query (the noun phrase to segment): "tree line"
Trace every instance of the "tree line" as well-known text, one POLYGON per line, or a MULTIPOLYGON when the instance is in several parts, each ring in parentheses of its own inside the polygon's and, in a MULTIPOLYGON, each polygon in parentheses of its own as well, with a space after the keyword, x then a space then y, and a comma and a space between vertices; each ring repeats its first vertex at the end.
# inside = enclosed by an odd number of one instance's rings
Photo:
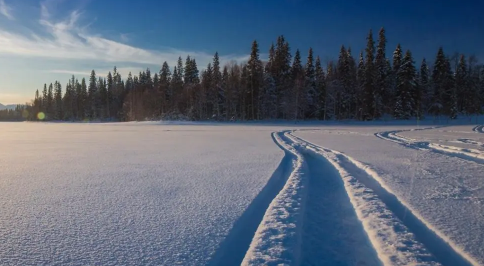
POLYGON ((299 49, 292 54, 289 44, 282 35, 270 46, 268 60, 262 61, 257 40, 252 43, 250 56, 247 62, 230 62, 221 67, 218 52, 213 59, 200 73, 195 59, 188 55, 184 61, 180 56, 173 69, 164 61, 159 72, 152 74, 149 68, 136 75, 129 74, 124 81, 116 68, 105 77, 98 77, 93 69, 89 79, 78 80, 73 76, 66 85, 64 93, 61 83, 57 81, 36 91, 34 100, 22 107, 23 118, 28 120, 105 121, 123 121, 169 119, 210 120, 226 121, 234 120, 298 119, 341 120, 375 120, 390 116, 396 119, 422 118, 426 115, 435 116, 446 116, 453 119, 460 115, 472 115, 481 113, 484 102, 484 68, 475 57, 456 54, 448 57, 440 46, 431 67, 424 58, 417 68, 410 50, 404 50, 398 44, 390 59, 386 54, 386 43, 385 31, 382 27, 375 42, 371 29, 368 34, 366 48, 354 57, 350 47, 341 46, 338 58, 323 65, 319 56, 315 56, 310 48, 304 63, 299 49))

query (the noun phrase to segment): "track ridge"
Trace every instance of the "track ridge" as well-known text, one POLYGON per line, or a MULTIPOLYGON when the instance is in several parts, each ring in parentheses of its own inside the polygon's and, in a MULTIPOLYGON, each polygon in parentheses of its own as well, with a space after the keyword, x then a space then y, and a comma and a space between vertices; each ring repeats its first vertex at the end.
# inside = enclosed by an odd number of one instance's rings
POLYGON ((271 203, 267 210, 256 232, 243 261, 241 265, 376 265, 382 265, 378 255, 360 221, 347 194, 342 181, 336 169, 328 162, 298 145, 284 131, 273 134, 278 144, 285 150, 293 155, 293 162, 292 172, 284 187, 271 203))
POLYGON ((385 265, 405 265, 410 263, 420 265, 479 265, 474 259, 459 248, 446 236, 439 232, 406 203, 397 197, 385 184, 376 171, 370 167, 340 152, 322 147, 289 133, 287 135, 300 145, 324 158, 334 165, 338 170, 345 183, 349 195, 352 195, 352 202, 373 244, 376 248, 379 256, 385 265), (388 250, 389 242, 393 242, 394 246, 405 247, 399 250, 388 250), (400 227, 400 232, 393 230, 400 227))
POLYGON ((473 129, 474 132, 479 133, 483 133, 484 135, 484 125, 477 125, 479 126, 475 126, 473 129))
POLYGON ((375 133, 375 136, 381 139, 399 144, 407 148, 424 151, 429 151, 437 153, 451 157, 455 157, 468 161, 476 162, 474 163, 484 164, 484 152, 474 149, 468 149, 451 146, 447 145, 437 144, 424 141, 419 141, 411 139, 398 135, 398 133, 412 131, 433 129, 441 127, 430 127, 432 128, 427 128, 408 130, 399 130, 387 131, 375 133))
POLYGON ((258 227, 242 262, 241 265, 298 265, 301 242, 301 236, 302 214, 304 211, 305 191, 307 182, 305 172, 307 172, 307 167, 301 154, 281 138, 284 132, 274 132, 272 135, 275 142, 284 152, 290 156, 291 172, 284 186, 270 204, 265 212, 264 216, 258 227))

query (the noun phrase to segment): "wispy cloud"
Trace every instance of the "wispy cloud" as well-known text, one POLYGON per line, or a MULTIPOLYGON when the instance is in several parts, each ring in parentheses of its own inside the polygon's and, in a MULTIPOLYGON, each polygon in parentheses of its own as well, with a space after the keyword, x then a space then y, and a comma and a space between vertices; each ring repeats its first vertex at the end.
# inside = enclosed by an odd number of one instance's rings
MULTIPOLYGON (((30 34, 21 34, 9 31, 0 27, 0 53, 24 56, 56 59, 77 60, 85 60, 101 62, 109 62, 130 63, 154 65, 160 65, 166 60, 170 65, 174 65, 179 56, 185 57, 187 55, 195 57, 199 65, 203 67, 211 60, 213 55, 204 52, 190 51, 185 51, 172 48, 168 48, 161 51, 150 50, 125 44, 128 36, 124 35, 120 33, 121 42, 111 40, 99 35, 91 33, 87 26, 81 25, 79 21, 83 15, 82 11, 76 10, 71 12, 68 17, 56 22, 50 9, 51 3, 59 0, 48 0, 50 1, 41 3, 40 10, 40 19, 37 21, 44 30, 43 35, 32 30, 30 34)), ((224 63, 232 60, 243 61, 247 59, 246 55, 241 56, 237 55, 222 55, 220 59, 224 63)), ((5 0, 0 0, 1 4, 5 0)))
POLYGON ((120 34, 120 37, 121 41, 125 43, 129 41, 129 39, 128 34, 124 33, 126 34, 120 34))
POLYGON ((13 20, 15 19, 11 13, 12 9, 11 7, 7 6, 7 3, 6 5, 5 0, 0 0, 0 13, 6 17, 11 20, 13 20))

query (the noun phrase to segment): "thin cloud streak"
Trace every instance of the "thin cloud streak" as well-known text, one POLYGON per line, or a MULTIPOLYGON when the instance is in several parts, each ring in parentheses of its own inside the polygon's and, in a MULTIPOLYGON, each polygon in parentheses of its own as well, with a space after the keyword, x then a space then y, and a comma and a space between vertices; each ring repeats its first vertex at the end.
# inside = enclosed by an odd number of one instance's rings
MULTIPOLYGON (((153 65, 161 65, 165 60, 171 65, 175 65, 179 56, 186 57, 187 55, 196 58, 198 65, 203 67, 212 60, 213 55, 202 52, 190 51, 186 51, 175 49, 166 49, 163 51, 156 51, 144 49, 107 39, 98 35, 92 34, 86 30, 86 28, 79 25, 79 20, 82 14, 80 11, 74 11, 65 19, 61 21, 54 21, 47 4, 43 2, 40 9, 40 18, 38 22, 43 28, 46 34, 40 35, 33 32, 29 35, 24 35, 11 32, 0 27, 0 53, 42 58, 55 59, 77 60, 119 63, 131 63, 153 65)), ((222 64, 234 60, 239 62, 247 60, 248 56, 229 55, 219 57, 222 64)), ((5 0, 0 0, 1 3, 5 0)))
POLYGON ((14 20, 15 19, 11 13, 12 8, 6 5, 5 0, 0 0, 0 13, 6 17, 10 20, 14 20))

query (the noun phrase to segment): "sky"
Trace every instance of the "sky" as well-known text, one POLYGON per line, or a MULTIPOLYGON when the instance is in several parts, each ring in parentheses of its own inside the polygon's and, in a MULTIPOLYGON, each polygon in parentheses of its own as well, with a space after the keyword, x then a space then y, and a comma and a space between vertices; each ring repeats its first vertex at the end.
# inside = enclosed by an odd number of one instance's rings
POLYGON ((216 51, 220 54, 222 64, 233 60, 240 62, 247 60, 252 41, 257 40, 260 46, 261 58, 266 58, 271 43, 276 41, 278 35, 284 35, 293 52, 298 48, 304 58, 307 52, 311 46, 324 63, 337 58, 341 44, 351 48, 355 58, 365 46, 367 33, 372 28, 376 40, 378 30, 383 26, 387 34, 387 54, 389 58, 399 42, 404 50, 411 49, 418 66, 423 57, 432 62, 440 45, 448 55, 458 52, 476 56, 484 62, 484 19, 480 18, 484 5, 482 0, 440 1, 426 0, 389 1, 385 0, 364 1, 356 0, 327 1, 323 0, 211 0, 207 1, 187 0, 178 1, 152 0, 135 1, 129 0, 42 0, 0 0, 0 103, 7 104, 25 103, 32 99, 36 89, 42 89, 44 84, 58 80, 65 85, 72 74, 80 79, 88 76, 93 68, 98 75, 104 76, 116 66, 124 78, 130 71, 136 74, 147 68, 157 73, 165 60, 172 67, 180 55, 184 60, 188 54, 195 58, 200 69, 208 64, 216 51))

